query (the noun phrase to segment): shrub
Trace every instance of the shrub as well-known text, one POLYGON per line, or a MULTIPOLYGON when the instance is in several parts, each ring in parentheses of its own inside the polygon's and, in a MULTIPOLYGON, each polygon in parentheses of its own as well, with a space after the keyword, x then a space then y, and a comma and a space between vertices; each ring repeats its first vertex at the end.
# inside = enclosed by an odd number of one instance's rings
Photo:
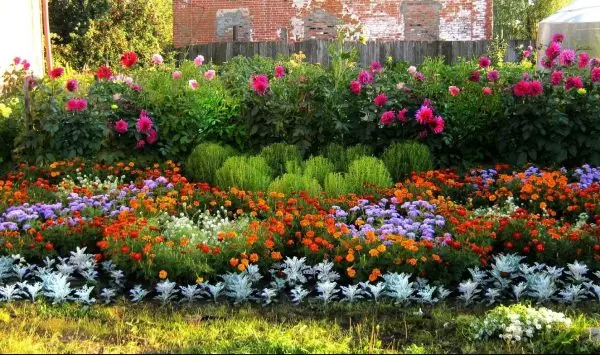
POLYGON ((325 157, 319 156, 315 156, 317 157, 312 157, 305 162, 304 175, 315 179, 321 184, 323 184, 326 176, 331 172, 335 171, 335 167, 331 161, 325 157))
POLYGON ((350 164, 355 160, 361 157, 374 155, 373 154, 373 149, 371 146, 367 146, 362 144, 359 144, 354 146, 347 149, 346 155, 347 163, 350 164))
POLYGON ((346 154, 346 149, 341 145, 336 143, 332 143, 328 145, 324 151, 324 156, 331 161, 334 165, 336 171, 344 171, 347 169, 346 154))
POLYGON ((193 181, 214 183, 215 175, 216 171, 220 168, 227 159, 235 154, 235 150, 229 146, 224 146, 213 143, 202 143, 194 149, 188 158, 185 166, 185 170, 189 178, 193 181))
POLYGON ((263 157, 269 166, 273 171, 275 176, 279 176, 285 172, 286 163, 292 161, 297 161, 299 162, 303 159, 299 151, 295 146, 283 143, 276 143, 265 147, 260 151, 260 156, 263 157))
POLYGON ((311 177, 294 174, 286 173, 273 181, 269 186, 269 192, 281 192, 286 194, 297 193, 303 191, 307 192, 311 196, 317 196, 321 194, 322 189, 317 180, 311 177))
POLYGON ((331 196, 337 196, 346 194, 350 192, 350 188, 348 184, 347 180, 342 173, 329 173, 325 178, 324 184, 324 188, 326 193, 331 196))
POLYGON ((297 160, 290 160, 292 161, 287 161, 285 164, 285 172, 288 173, 302 175, 304 168, 303 170, 302 162, 297 160))
POLYGON ((10 118, 4 118, 0 117, 0 164, 5 163, 11 160, 12 152, 14 148, 14 143, 17 132, 17 120, 10 118))
POLYGON ((216 184, 222 187, 235 187, 246 190, 257 191, 265 191, 271 181, 271 170, 264 158, 260 157, 255 157, 235 156, 227 159, 224 163, 222 167, 218 169, 215 175, 215 180, 216 184))
POLYGON ((399 181, 406 177, 413 171, 417 172, 430 170, 433 168, 433 164, 431 154, 427 146, 417 142, 407 142, 403 143, 394 143, 387 148, 384 152, 382 159, 395 182, 399 181))
POLYGON ((363 193, 369 191, 368 186, 391 187, 393 183, 391 176, 384 163, 380 159, 373 157, 362 157, 352 162, 349 167, 347 177, 348 182, 351 192, 363 193))

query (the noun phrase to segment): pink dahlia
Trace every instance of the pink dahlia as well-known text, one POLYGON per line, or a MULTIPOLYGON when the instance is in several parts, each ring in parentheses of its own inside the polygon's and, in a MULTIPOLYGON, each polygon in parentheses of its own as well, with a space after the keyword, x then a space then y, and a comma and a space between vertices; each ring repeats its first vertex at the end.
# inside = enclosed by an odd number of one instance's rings
POLYGON ((493 94, 493 90, 489 87, 485 87, 482 89, 482 93, 487 96, 491 95, 493 94))
POLYGON ((383 113, 380 119, 380 124, 385 125, 391 125, 394 121, 396 117, 396 114, 392 111, 388 111, 383 113))
POLYGON ((469 81, 475 82, 479 82, 481 78, 481 73, 477 70, 476 70, 472 72, 469 78, 469 81))
POLYGON ((178 79, 182 77, 182 73, 179 71, 174 71, 172 74, 172 78, 174 79, 178 79))
POLYGON ((115 121, 114 129, 116 133, 122 134, 126 133, 128 129, 128 123, 124 120, 122 119, 116 122, 115 121))
POLYGON ((493 70, 487 73, 487 77, 488 81, 493 82, 495 82, 499 80, 499 76, 500 76, 499 72, 497 70, 493 70))
POLYGON ((148 134, 146 140, 149 144, 155 144, 158 139, 158 135, 156 131, 157 130, 151 129, 148 132, 148 134))
POLYGON ((450 95, 454 97, 459 95, 460 93, 460 89, 456 86, 451 86, 448 88, 450 95))
POLYGON ((417 68, 415 66, 411 66, 407 69, 408 73, 411 73, 409 74, 413 75, 417 73, 417 68))
POLYGON ((260 96, 264 96, 267 92, 269 88, 269 80, 267 76, 265 75, 254 75, 252 79, 252 87, 256 94, 260 96))
POLYGON ((62 76, 64 72, 64 68, 60 67, 59 67, 52 69, 49 73, 50 78, 55 79, 56 79, 62 76))
POLYGON ((78 88, 78 81, 75 79, 68 79, 65 85, 66 90, 67 90, 70 92, 75 92, 78 88))
POLYGON ((281 78, 285 76, 286 75, 284 66, 278 65, 275 69, 275 77, 277 78, 281 78))
POLYGON ((387 103, 388 99, 387 95, 384 93, 382 93, 380 94, 374 98, 373 103, 377 106, 382 107, 387 103))
POLYGON ((578 59, 578 67, 582 69, 587 67, 589 65, 590 59, 590 58, 588 54, 589 53, 583 52, 579 54, 578 59))
POLYGON ((545 52, 546 56, 549 60, 553 60, 560 55, 561 47, 560 43, 556 41, 553 41, 547 48, 545 52))
POLYGON ((542 58, 541 64, 544 68, 549 69, 553 67, 554 65, 554 60, 550 60, 546 58, 544 58, 543 60, 542 58))
POLYGON ((73 98, 67 101, 67 110, 70 111, 83 111, 87 109, 87 102, 85 99, 73 98))
POLYGON ((484 69, 490 66, 491 62, 490 58, 486 57, 481 57, 479 60, 479 66, 484 69))
POLYGON ((529 82, 527 81, 521 80, 513 86, 513 92, 515 96, 519 97, 523 97, 527 95, 529 91, 529 82))
POLYGON ((444 131, 445 125, 445 120, 440 116, 436 116, 431 126, 432 131, 436 134, 440 134, 444 131))
POLYGON ((380 62, 378 61, 373 61, 370 66, 371 72, 375 74, 379 74, 382 70, 382 66, 380 62))
POLYGON ((552 85, 557 86, 561 84, 563 80, 563 72, 561 71, 556 70, 551 73, 551 77, 550 81, 552 85))
POLYGON ((23 64, 23 69, 26 71, 30 69, 31 64, 30 64, 26 59, 21 62, 22 66, 23 64))
POLYGON ((152 127, 153 123, 152 121, 145 110, 141 111, 140 115, 136 124, 137 131, 141 133, 148 133, 149 131, 152 127))
POLYGON ((408 121, 408 117, 407 116, 408 111, 405 107, 405 109, 400 110, 397 115, 398 119, 401 123, 404 123, 408 121))
POLYGON ((202 55, 198 55, 194 60, 194 64, 198 67, 202 65, 203 65, 205 59, 204 58, 202 55))
POLYGON ((159 54, 153 54, 151 60, 152 64, 158 65, 162 64, 164 60, 162 56, 159 54))
POLYGON ((359 74, 357 78, 361 85, 366 85, 371 84, 374 80, 374 79, 373 75, 369 72, 365 70, 362 70, 359 74))
POLYGON ((561 42, 561 44, 564 40, 565 35, 561 33, 557 33, 552 36, 552 42, 561 42))
POLYGON ((416 118, 417 122, 424 125, 433 122, 434 118, 434 116, 432 108, 428 106, 424 105, 423 104, 419 110, 418 110, 416 114, 416 118))
POLYGON ((138 149, 142 149, 144 148, 146 143, 145 142, 144 140, 138 140, 136 143, 136 148, 138 149))
POLYGON ((570 66, 574 64, 576 56, 576 52, 571 49, 567 49, 563 51, 562 51, 560 55, 560 63, 564 66, 570 66))
POLYGON ((573 76, 575 77, 570 77, 566 79, 565 88, 567 90, 569 90, 573 88, 577 88, 578 89, 583 88, 583 83, 582 78, 578 76, 573 76))
POLYGON ((189 80, 188 85, 192 90, 197 90, 199 86, 198 82, 196 80, 192 79, 193 80, 189 80))
POLYGON ((595 83, 600 82, 600 67, 593 67, 591 71, 591 81, 595 83))
POLYGON ((361 93, 361 85, 359 81, 355 80, 351 82, 349 86, 352 93, 356 95, 357 95, 361 93))
POLYGON ((17 65, 21 63, 21 58, 19 57, 15 57, 13 60, 14 64, 17 65))
POLYGON ((216 71, 211 69, 212 70, 207 70, 204 74, 205 79, 209 80, 207 81, 212 81, 214 78, 216 74, 216 71))
POLYGON ((528 95, 533 97, 540 96, 543 92, 543 86, 540 81, 536 80, 535 81, 531 81, 529 84, 528 91, 528 95))
POLYGON ((414 73, 414 78, 419 81, 424 81, 425 79, 425 77, 423 73, 419 72, 418 71, 415 75, 414 73))

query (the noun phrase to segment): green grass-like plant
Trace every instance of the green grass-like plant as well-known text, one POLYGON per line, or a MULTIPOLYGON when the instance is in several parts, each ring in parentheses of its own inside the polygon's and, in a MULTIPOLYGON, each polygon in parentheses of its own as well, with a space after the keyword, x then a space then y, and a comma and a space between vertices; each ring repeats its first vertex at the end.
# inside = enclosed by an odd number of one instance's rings
POLYGON ((408 176, 412 172, 419 172, 433 169, 433 160, 429 149, 426 145, 416 142, 406 142, 404 143, 394 143, 387 148, 384 152, 382 158, 394 181, 400 181, 408 176))
POLYGON ((304 175, 316 179, 323 186, 326 176, 331 172, 335 171, 335 167, 333 163, 328 159, 322 156, 315 156, 317 157, 312 157, 305 162, 304 175))
POLYGON ((227 159, 224 163, 222 167, 217 170, 215 177, 216 184, 222 187, 236 187, 244 190, 257 191, 265 191, 272 180, 271 170, 264 158, 259 156, 250 157, 240 156, 235 156, 227 159))
POLYGON ((335 173, 333 172, 326 175, 324 182, 324 188, 326 193, 330 196, 335 196, 335 197, 349 193, 350 189, 347 181, 345 177, 342 173, 335 173))
POLYGON ((225 146, 214 143, 201 143, 195 148, 189 156, 184 167, 188 178, 192 181, 214 183, 216 171, 220 168, 227 159, 235 155, 235 150, 229 146, 225 146))
POLYGON ((302 156, 300 152, 296 146, 288 144, 282 143, 276 143, 265 147, 260 151, 260 156, 264 158, 273 171, 276 177, 286 172, 286 162, 291 161, 295 161, 302 162, 302 156))
POLYGON ((352 162, 349 167, 347 176, 346 178, 350 188, 350 191, 358 193, 367 193, 373 186, 382 187, 392 187, 393 181, 390 174, 382 160, 374 157, 362 157, 352 162))
POLYGON ((286 173, 273 181, 269 187, 269 192, 282 192, 288 195, 305 191, 311 196, 318 196, 322 193, 322 188, 316 179, 306 176, 294 174, 286 173))

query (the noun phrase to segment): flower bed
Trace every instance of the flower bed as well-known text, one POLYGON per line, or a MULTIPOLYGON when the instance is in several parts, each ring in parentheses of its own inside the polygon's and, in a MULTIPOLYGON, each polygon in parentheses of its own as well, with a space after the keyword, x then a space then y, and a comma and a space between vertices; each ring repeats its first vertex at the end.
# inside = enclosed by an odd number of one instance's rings
MULTIPOLYGON (((517 173, 502 165, 490 170, 473 170, 462 175, 447 169, 416 174, 391 189, 372 189, 371 195, 319 195, 252 192, 234 188, 224 190, 204 184, 189 183, 175 163, 139 168, 135 163, 97 164, 74 161, 53 163, 48 168, 23 165, 0 182, 0 253, 19 256, 3 259, 3 296, 20 294, 15 282, 38 278, 47 295, 47 276, 67 287, 61 277, 76 276, 89 297, 93 285, 98 293, 129 290, 136 282, 154 289, 164 301, 185 296, 187 292, 208 292, 213 299, 219 296, 218 288, 238 303, 258 297, 267 303, 281 293, 296 301, 313 294, 327 302, 335 299, 390 298, 402 303, 413 299, 432 304, 452 294, 466 303, 484 301, 493 303, 505 299, 531 298, 541 302, 559 299, 571 303, 600 296, 594 271, 600 270, 600 177, 597 169, 586 165, 573 171, 548 171, 532 167, 517 173), (192 290, 176 289, 176 284, 196 284, 192 290), (98 263, 102 263, 105 273, 98 275, 98 263)), ((63 290, 65 301, 76 289, 63 290)))

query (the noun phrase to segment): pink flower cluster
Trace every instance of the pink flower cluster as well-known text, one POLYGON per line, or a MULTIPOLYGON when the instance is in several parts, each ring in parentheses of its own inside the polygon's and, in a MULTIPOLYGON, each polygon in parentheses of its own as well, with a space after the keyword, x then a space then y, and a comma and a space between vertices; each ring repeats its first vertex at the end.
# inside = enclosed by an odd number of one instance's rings
POLYGON ((408 110, 406 109, 402 109, 396 113, 393 111, 387 111, 382 114, 380 118, 380 122, 379 122, 381 125, 388 126, 394 123, 396 119, 400 122, 402 123, 406 123, 408 119, 407 114, 408 110))
POLYGON ((275 69, 275 77, 279 79, 284 77, 286 75, 284 66, 278 65, 275 69))
POLYGON ((356 79, 350 82, 349 87, 351 92, 356 95, 360 94, 362 90, 362 87, 368 85, 372 84, 375 80, 375 74, 379 74, 383 69, 381 63, 377 61, 371 63, 369 70, 361 70, 358 75, 356 79))
MULTIPOLYGON (((137 140, 136 145, 136 149, 142 149, 147 144, 145 143, 152 144, 157 143, 158 137, 157 131, 153 127, 153 122, 146 111, 142 110, 136 123, 136 131, 145 137, 137 140)), ((122 119, 114 123, 114 130, 119 134, 124 134, 128 131, 129 125, 125 120, 122 119)))
POLYGON ((531 97, 535 97, 540 96, 543 92, 543 86, 541 82, 537 80, 533 81, 522 80, 513 86, 513 94, 518 97, 524 97, 528 96, 531 97))
POLYGON ((270 86, 268 77, 266 75, 262 74, 260 75, 254 75, 252 78, 251 82, 252 88, 256 94, 260 96, 264 96, 267 92, 270 86))
MULTIPOLYGON (((417 122, 422 125, 427 126, 436 134, 440 134, 444 131, 445 125, 445 121, 440 115, 436 116, 432 107, 429 100, 425 100, 424 102, 417 112, 415 117, 417 122)), ((425 133, 422 132, 421 136, 426 135, 426 130, 425 133)))
POLYGON ((72 112, 75 111, 80 111, 78 112, 85 111, 87 108, 87 101, 84 99, 77 98, 73 98, 68 100, 66 106, 67 110, 72 112))

